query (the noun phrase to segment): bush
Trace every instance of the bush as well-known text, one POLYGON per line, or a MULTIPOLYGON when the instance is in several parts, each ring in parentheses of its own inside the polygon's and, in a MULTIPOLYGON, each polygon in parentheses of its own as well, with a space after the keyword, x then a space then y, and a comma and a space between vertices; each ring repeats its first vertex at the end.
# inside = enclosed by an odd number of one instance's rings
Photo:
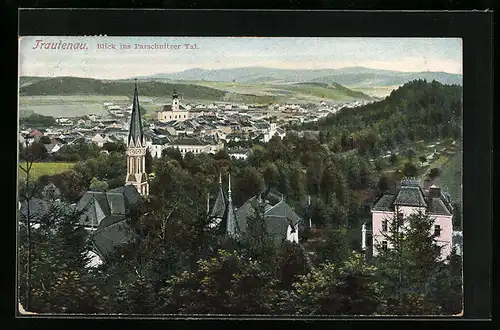
POLYGON ((439 176, 441 172, 442 171, 438 168, 432 168, 429 172, 428 176, 429 176, 430 179, 433 179, 439 176))
POLYGON ((412 163, 408 163, 410 162, 406 163, 405 162, 403 169, 403 174, 408 177, 415 177, 417 174, 417 167, 412 163))
POLYGON ((393 165, 397 164, 398 162, 398 156, 395 154, 391 154, 389 158, 389 162, 393 165))

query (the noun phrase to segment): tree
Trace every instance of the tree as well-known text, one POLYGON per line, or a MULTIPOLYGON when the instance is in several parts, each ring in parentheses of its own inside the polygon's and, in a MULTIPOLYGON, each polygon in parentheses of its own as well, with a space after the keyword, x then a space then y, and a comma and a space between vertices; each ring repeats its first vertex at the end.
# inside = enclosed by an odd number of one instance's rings
POLYGON ((94 177, 95 178, 92 178, 89 190, 94 191, 105 191, 108 189, 108 185, 106 181, 101 181, 94 177))
POLYGON ((305 315, 343 315, 347 314, 358 315, 362 314, 367 315, 373 314, 379 309, 379 289, 375 280, 376 268, 367 264, 363 257, 359 253, 352 252, 346 262, 337 266, 332 263, 324 263, 306 275, 299 276, 299 280, 294 284, 294 289, 289 303, 294 305, 296 309, 296 314, 305 315))
POLYGON ((409 163, 405 163, 403 167, 403 174, 408 177, 415 177, 417 174, 417 167, 413 163, 407 162, 409 163))
POLYGON ((276 300, 276 282, 271 273, 264 268, 261 262, 236 251, 230 252, 223 250, 219 250, 214 257, 199 260, 196 267, 191 271, 185 271, 167 280, 165 287, 159 292, 164 300, 164 305, 159 309, 163 313, 199 314, 269 314, 273 312, 276 300))
POLYGON ((427 160, 427 159, 425 155, 421 155, 420 157, 419 155, 419 159, 421 163, 425 163, 427 160))
POLYGON ((292 289, 292 284, 297 280, 299 275, 305 275, 309 270, 307 266, 306 260, 304 255, 298 244, 287 241, 284 241, 279 248, 276 260, 276 274, 279 281, 279 285, 281 289, 286 290, 292 289))
POLYGON ((431 168, 428 174, 429 178, 432 180, 439 176, 441 171, 439 168, 431 168))
POLYGON ((406 217, 395 216, 388 220, 388 231, 383 236, 388 248, 384 249, 380 240, 374 244, 379 254, 375 258, 378 268, 378 278, 381 284, 385 310, 388 313, 401 315, 410 314, 432 314, 438 312, 438 306, 432 299, 435 293, 435 285, 440 263, 441 247, 436 241, 433 231, 434 220, 426 214, 420 212, 406 217))
POLYGON ((381 172, 381 171, 386 165, 386 164, 385 160, 381 158, 377 158, 374 162, 374 165, 377 172, 381 172))
POLYGON ((61 197, 61 193, 59 189, 52 183, 50 181, 44 188, 42 192, 42 195, 43 199, 53 202, 61 197))
POLYGON ((379 180, 377 184, 377 189, 382 193, 388 190, 389 189, 389 185, 390 181, 388 177, 386 175, 382 175, 379 180))
POLYGON ((38 142, 42 144, 49 144, 51 143, 51 139, 47 136, 41 136, 38 142))
POLYGON ((48 155, 46 147, 41 143, 37 142, 33 142, 32 144, 27 147, 27 153, 29 153, 34 160, 42 160, 48 157, 48 155))
MULTIPOLYGON (((30 303, 30 310, 37 312, 62 313, 93 313, 100 312, 99 308, 102 304, 92 275, 87 267, 89 260, 88 254, 89 248, 86 231, 79 223, 81 212, 56 202, 40 220, 40 227, 33 230, 33 241, 36 246, 32 251, 32 280, 31 287, 32 299, 30 303)), ((19 239, 19 278, 25 279, 27 275, 25 270, 27 265, 27 236, 20 234, 19 239)), ((24 282, 22 279, 20 291, 25 289, 24 282)), ((26 301, 21 298, 22 305, 27 307, 26 301)))
POLYGON ((405 152, 405 155, 408 159, 411 164, 413 160, 416 155, 416 154, 415 150, 411 149, 407 149, 405 152))
POLYGON ((145 163, 145 172, 149 174, 153 172, 153 158, 148 148, 147 150, 146 148, 145 163))
POLYGON ((396 165, 398 162, 398 156, 396 154, 392 153, 389 158, 389 161, 391 165, 396 165))

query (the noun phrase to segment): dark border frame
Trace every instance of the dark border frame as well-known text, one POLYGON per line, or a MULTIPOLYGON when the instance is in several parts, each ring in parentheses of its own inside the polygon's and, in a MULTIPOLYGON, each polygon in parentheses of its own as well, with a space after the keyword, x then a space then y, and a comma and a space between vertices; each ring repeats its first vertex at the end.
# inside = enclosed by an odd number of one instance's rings
MULTIPOLYGON (((20 9, 18 35, 97 35, 120 36, 218 36, 331 37, 459 37, 463 40, 464 131, 463 147, 465 151, 463 167, 464 225, 465 238, 464 259, 464 319, 491 319, 492 219, 492 158, 493 70, 492 11, 474 12, 457 11, 453 12, 337 11, 245 10, 114 10, 20 9)), ((131 318, 151 319, 156 317, 130 315, 131 318)), ((342 318, 331 317, 332 320, 345 319, 367 319, 362 317, 342 318)), ((264 319, 293 319, 279 316, 264 319)), ((310 318, 292 317, 296 320, 314 319, 310 318)), ((240 319, 254 319, 251 317, 236 317, 240 319)), ((439 316, 425 319, 444 319, 439 316)), ((390 319, 388 316, 375 319, 390 319)))

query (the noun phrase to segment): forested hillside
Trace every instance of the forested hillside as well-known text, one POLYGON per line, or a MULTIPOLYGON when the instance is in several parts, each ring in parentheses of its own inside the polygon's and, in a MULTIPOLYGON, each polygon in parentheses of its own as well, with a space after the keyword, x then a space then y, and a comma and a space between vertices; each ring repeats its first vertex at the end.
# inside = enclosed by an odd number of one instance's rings
MULTIPOLYGON (((134 82, 103 81, 95 79, 71 77, 58 77, 36 81, 20 88, 20 95, 25 95, 29 96, 38 95, 80 95, 84 94, 91 95, 130 95, 134 88, 134 82)), ((170 96, 174 87, 176 87, 178 93, 182 94, 184 98, 193 99, 222 99, 226 93, 219 90, 203 86, 184 84, 173 84, 151 81, 147 82, 142 82, 140 86, 140 93, 144 96, 170 96)))
POLYGON ((321 135, 322 141, 328 143, 332 151, 344 151, 354 149, 358 149, 362 152, 377 154, 382 150, 389 150, 395 146, 414 141, 422 140, 427 141, 439 138, 450 138, 457 139, 461 137, 462 117, 462 87, 458 85, 444 85, 435 81, 429 83, 424 80, 415 80, 404 85, 390 94, 384 100, 352 109, 345 108, 317 122, 305 124, 297 128, 305 130, 319 130, 324 131, 321 135))

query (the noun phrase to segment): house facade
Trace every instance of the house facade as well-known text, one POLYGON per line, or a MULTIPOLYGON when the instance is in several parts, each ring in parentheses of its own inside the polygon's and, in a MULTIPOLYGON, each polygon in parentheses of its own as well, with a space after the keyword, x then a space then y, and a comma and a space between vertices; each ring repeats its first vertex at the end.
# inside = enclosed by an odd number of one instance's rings
POLYGON ((376 201, 371 210, 372 217, 371 230, 368 230, 365 223, 362 228, 362 248, 365 250, 370 247, 374 256, 378 255, 377 245, 386 248, 392 248, 386 238, 390 227, 390 222, 396 219, 403 219, 408 217, 409 215, 421 212, 428 215, 435 221, 432 230, 436 237, 436 242, 442 247, 441 256, 444 260, 450 253, 453 245, 453 238, 452 209, 449 197, 445 196, 437 186, 431 186, 428 191, 424 191, 419 185, 418 180, 412 179, 404 179, 399 187, 386 193, 376 201))

